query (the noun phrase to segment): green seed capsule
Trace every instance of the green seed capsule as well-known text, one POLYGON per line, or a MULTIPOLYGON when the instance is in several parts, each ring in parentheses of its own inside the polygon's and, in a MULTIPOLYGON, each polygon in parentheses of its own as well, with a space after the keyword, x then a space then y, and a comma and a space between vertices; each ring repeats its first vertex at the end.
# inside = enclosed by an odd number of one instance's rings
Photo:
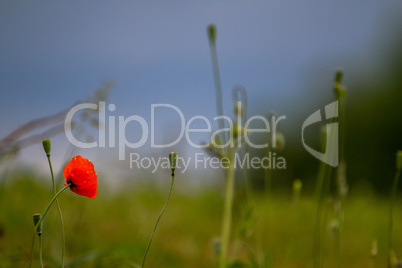
POLYGON ((211 25, 208 25, 207 31, 209 39, 211 43, 215 43, 216 37, 217 32, 216 27, 214 24, 209 24, 211 25))
POLYGON ((43 140, 43 142, 42 142, 44 150, 47 155, 50 155, 51 149, 51 144, 49 139, 45 139, 47 140, 43 140))
POLYGON ((242 117, 244 113, 244 110, 242 102, 239 101, 235 103, 234 106, 234 112, 236 116, 238 116, 242 117))
MULTIPOLYGON (((37 213, 38 214, 34 214, 33 217, 34 226, 36 226, 40 220, 41 218, 41 214, 37 213)), ((39 237, 42 233, 42 224, 41 222, 37 229, 37 233, 39 237)))
POLYGON ((340 83, 341 83, 343 76, 343 72, 340 68, 336 73, 335 78, 335 82, 340 83))
POLYGON ((244 128, 241 127, 238 123, 239 122, 234 122, 233 124, 232 131, 232 135, 235 140, 239 135, 243 135, 244 133, 244 128))
POLYGON ((279 151, 283 150, 283 149, 285 146, 285 139, 284 135, 280 132, 277 132, 275 138, 276 138, 275 141, 275 145, 274 149, 275 148, 279 151))
POLYGON ((171 152, 170 154, 169 152, 169 157, 170 165, 172 170, 175 170, 177 161, 177 153, 175 152, 171 152))

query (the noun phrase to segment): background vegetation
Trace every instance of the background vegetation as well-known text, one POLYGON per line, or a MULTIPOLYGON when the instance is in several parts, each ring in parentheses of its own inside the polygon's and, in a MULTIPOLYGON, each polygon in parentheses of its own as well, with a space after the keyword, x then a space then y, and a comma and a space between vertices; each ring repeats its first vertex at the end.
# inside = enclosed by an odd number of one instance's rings
MULTIPOLYGON (((98 197, 92 200, 67 192, 59 197, 64 216, 66 229, 66 245, 67 263, 74 267, 129 267, 142 259, 152 228, 167 194, 167 188, 160 191, 148 184, 128 186, 117 193, 112 193, 101 184, 98 197)), ((275 194, 267 208, 267 199, 262 195, 256 195, 255 217, 251 219, 254 224, 252 228, 245 227, 248 221, 244 215, 244 198, 238 195, 235 199, 233 241, 231 259, 241 260, 251 265, 253 260, 268 264, 264 267, 311 267, 313 263, 313 236, 315 201, 311 196, 302 193, 298 203, 292 198, 292 185, 287 185, 284 192, 275 194)), ((221 232, 222 187, 192 192, 175 190, 169 205, 158 229, 148 257, 147 267, 215 267, 217 260, 213 246, 221 232)), ((340 267, 383 267, 387 260, 387 243, 386 239, 389 202, 363 183, 358 189, 352 189, 349 198, 344 203, 344 223, 342 233, 340 267), (375 239, 378 245, 378 256, 371 257, 372 244, 375 239)), ((30 174, 14 174, 7 183, 7 190, 2 189, 0 229, 0 267, 28 267, 32 232, 32 214, 41 210, 52 196, 50 185, 30 174)), ((60 260, 60 226, 56 207, 53 207, 44 226, 44 260, 47 267, 56 267, 60 260)), ((326 216, 327 220, 327 230, 324 237, 324 267, 336 267, 337 261, 334 248, 334 236, 330 223, 333 216, 330 211, 326 216)), ((397 249, 402 247, 402 229, 400 224, 395 224, 394 245, 397 249)), ((395 223, 402 222, 401 209, 395 209, 395 223)), ((177 176, 177 184, 185 184, 185 178, 177 176)), ((39 266, 36 249, 34 267, 39 266)), ((325 203, 330 208, 330 200, 325 203)))

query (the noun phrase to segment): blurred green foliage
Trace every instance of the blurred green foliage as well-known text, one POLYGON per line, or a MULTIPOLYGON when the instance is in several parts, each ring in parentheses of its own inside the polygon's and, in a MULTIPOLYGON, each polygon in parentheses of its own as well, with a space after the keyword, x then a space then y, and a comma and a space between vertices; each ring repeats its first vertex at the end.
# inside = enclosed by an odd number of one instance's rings
MULTIPOLYGON (((98 196, 92 200, 67 191, 59 198, 65 221, 67 263, 73 267, 132 267, 141 261, 155 221, 165 200, 168 188, 157 190, 150 184, 125 187, 123 191, 112 194, 100 179, 98 196)), ((234 267, 256 267, 250 265, 255 263, 263 267, 311 267, 313 259, 313 248, 312 241, 315 202, 312 197, 302 192, 297 202, 292 196, 292 184, 288 184, 283 193, 274 193, 267 214, 266 199, 261 195, 255 196, 255 205, 252 215, 247 211, 242 194, 237 195, 235 200, 233 241, 231 248, 231 257, 234 267)), ((195 192, 174 191, 168 207, 154 238, 147 262, 147 267, 215 267, 217 259, 212 246, 221 232, 222 188, 218 188, 195 192)), ((14 174, 6 183, 1 193, 0 213, 0 267, 28 267, 33 226, 32 221, 32 214, 42 211, 52 197, 52 190, 49 184, 31 174, 14 174)), ((341 246, 341 267, 374 267, 374 262, 386 264, 386 242, 388 211, 388 200, 378 197, 371 188, 361 185, 361 192, 353 191, 343 205, 344 213, 341 246), (369 257, 373 239, 378 241, 378 256, 374 258, 369 257)), ((60 263, 61 249, 60 224, 56 208, 53 206, 44 222, 43 228, 44 248, 44 261, 47 267, 55 267, 60 263)), ((334 216, 329 208, 326 218, 327 227, 323 237, 324 241, 323 262, 325 267, 335 267, 334 238, 331 223, 334 216)), ((396 254, 402 254, 402 226, 395 223, 394 238, 394 246, 396 254)), ((402 213, 396 209, 395 222, 402 222, 402 213)), ((36 244, 34 256, 34 267, 38 267, 38 253, 36 244)), ((326 206, 332 206, 331 201, 327 200, 326 206)), ((397 205, 402 204, 399 198, 397 205)))
MULTIPOLYGON (((359 183, 363 181, 371 183, 378 192, 389 194, 395 170, 395 152, 402 149, 402 49, 402 40, 399 35, 389 35, 399 31, 400 27, 392 26, 396 29, 389 29, 380 35, 376 40, 378 40, 377 48, 367 60, 370 64, 365 65, 365 59, 351 58, 346 61, 350 64, 344 71, 343 83, 347 89, 346 107, 345 152, 347 180, 351 187, 359 187, 359 183)), ((281 187, 283 183, 288 183, 298 177, 307 185, 306 189, 313 189, 317 173, 319 162, 304 149, 301 140, 301 127, 305 119, 314 112, 335 100, 335 95, 332 89, 333 74, 338 66, 334 66, 333 73, 323 72, 319 67, 329 65, 323 62, 313 69, 313 73, 306 76, 307 83, 300 86, 304 88, 304 99, 297 99, 297 106, 281 127, 286 139, 286 145, 281 155, 287 159, 287 169, 283 171, 277 171, 273 178, 273 187, 281 187)), ((310 146, 319 150, 320 146, 319 126, 329 122, 323 122, 305 132, 307 142, 310 146)), ((257 185, 262 184, 262 170, 255 170, 253 178, 257 185)), ((260 107, 260 111, 267 111, 268 107, 260 107)), ((261 156, 262 152, 258 151, 254 154, 261 156)))

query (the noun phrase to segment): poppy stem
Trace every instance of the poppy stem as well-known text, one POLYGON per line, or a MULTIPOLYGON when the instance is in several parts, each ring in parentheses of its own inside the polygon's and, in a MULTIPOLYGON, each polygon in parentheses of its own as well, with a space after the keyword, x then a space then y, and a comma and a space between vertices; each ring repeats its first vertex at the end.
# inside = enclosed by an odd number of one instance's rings
POLYGON ((143 261, 141 267, 143 268, 145 263, 146 258, 154 235, 159 222, 165 210, 170 199, 174 183, 174 169, 172 169, 172 179, 170 189, 165 203, 159 215, 150 237, 150 239, 144 255, 143 261))
MULTIPOLYGON (((58 192, 57 192, 48 205, 37 223, 36 224, 33 231, 34 233, 32 245, 34 243, 35 233, 37 232, 38 228, 46 215, 50 208, 53 203, 62 192, 71 186, 71 184, 69 184, 64 187, 58 192)), ((31 255, 30 266, 31 268, 32 260, 32 256, 33 246, 32 248, 31 255)))
MULTIPOLYGON (((65 247, 65 241, 64 222, 63 217, 59 202, 57 198, 56 199, 56 203, 57 207, 61 222, 61 226, 62 242, 62 260, 61 258, 62 267, 64 267, 64 263, 65 247)), ((54 174, 52 166, 50 157, 50 153, 48 153, 47 156, 48 161, 50 170, 51 172, 52 181, 54 193, 56 196, 57 192, 57 191, 55 183, 54 174)))
POLYGON ((49 204, 43 213, 42 216, 36 225, 34 231, 36 232, 38 227, 46 215, 50 207, 57 198, 63 191, 71 186, 71 183, 69 183, 69 184, 65 186, 58 192, 57 192, 50 202, 49 204))
MULTIPOLYGON (((43 246, 43 242, 41 234, 38 234, 39 238, 39 252, 40 264, 42 268, 44 267, 43 264, 42 252, 43 246)), ((29 267, 33 266, 32 265, 32 260, 34 247, 35 237, 35 232, 33 235, 32 241, 31 252, 30 259, 30 263, 29 267)))
POLYGON ((44 267, 43 264, 43 256, 42 252, 43 246, 43 240, 42 235, 39 235, 39 252, 40 264, 42 268, 44 267))

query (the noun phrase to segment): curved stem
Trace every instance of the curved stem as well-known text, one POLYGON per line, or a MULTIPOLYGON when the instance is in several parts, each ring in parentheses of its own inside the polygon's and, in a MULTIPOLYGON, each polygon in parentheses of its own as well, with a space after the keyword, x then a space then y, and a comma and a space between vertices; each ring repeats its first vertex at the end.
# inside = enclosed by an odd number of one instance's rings
POLYGON ((63 191, 71 186, 71 184, 69 184, 64 187, 58 192, 57 192, 48 205, 40 218, 38 222, 34 228, 33 233, 32 246, 31 251, 30 266, 28 267, 31 267, 32 263, 33 249, 34 245, 35 235, 37 232, 37 230, 47 213, 53 203, 57 198, 63 191))
POLYGON ((71 183, 65 186, 58 192, 56 194, 52 199, 49 204, 45 210, 42 214, 42 216, 34 228, 34 234, 36 231, 40 224, 43 220, 47 213, 53 203, 57 198, 63 191, 71 186, 71 183))
POLYGON ((169 202, 173 187, 174 181, 174 171, 172 171, 172 179, 170 189, 165 203, 159 215, 150 237, 150 239, 144 255, 143 261, 141 266, 142 268, 144 267, 146 258, 155 233, 156 229, 161 218, 167 206, 168 202, 169 202))
MULTIPOLYGON (((62 262, 62 267, 64 267, 64 263, 65 247, 65 237, 64 226, 64 222, 63 218, 62 213, 58 199, 56 197, 56 203, 57 207, 61 222, 61 226, 62 242, 62 257, 61 264, 62 262)), ((49 167, 51 172, 52 182, 54 193, 56 196, 57 192, 54 176, 53 170, 50 157, 50 154, 47 154, 48 164, 49 162, 49 167)))

